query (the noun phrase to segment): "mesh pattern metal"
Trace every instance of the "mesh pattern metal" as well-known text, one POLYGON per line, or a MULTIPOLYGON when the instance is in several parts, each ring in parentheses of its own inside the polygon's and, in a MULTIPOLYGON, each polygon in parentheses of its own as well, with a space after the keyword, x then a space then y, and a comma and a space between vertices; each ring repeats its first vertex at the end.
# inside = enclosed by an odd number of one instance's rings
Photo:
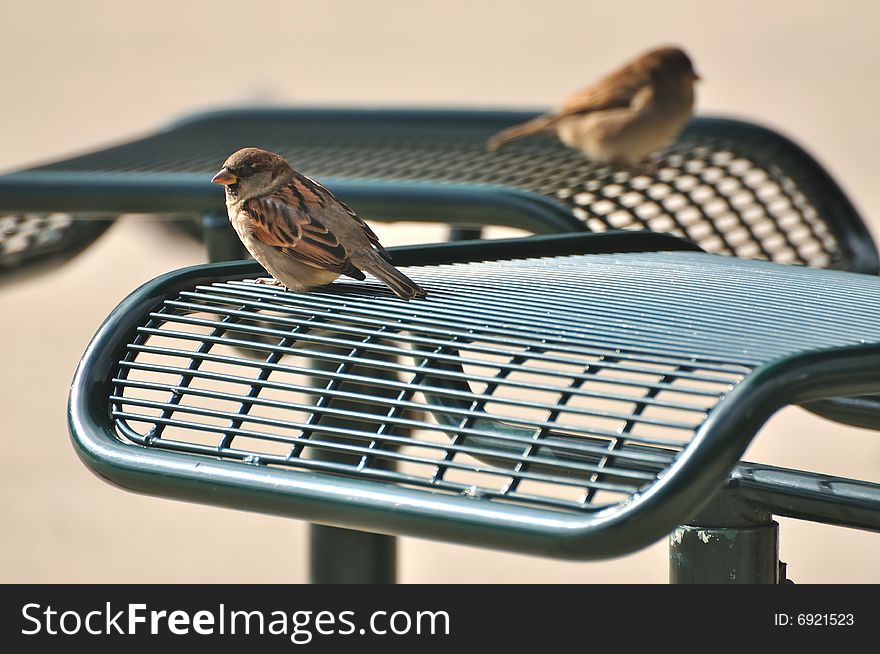
POLYGON ((260 118, 230 116, 190 122, 145 140, 50 165, 38 170, 154 174, 212 174, 231 151, 250 144, 277 151, 306 173, 316 177, 470 183, 512 187, 549 196, 565 204, 592 231, 631 228, 673 233, 699 243, 705 251, 825 268, 838 266, 842 257, 837 238, 809 196, 810 174, 787 141, 768 139, 767 132, 737 121, 695 121, 668 152, 639 171, 627 172, 592 163, 548 136, 516 141, 494 154, 485 151, 485 139, 501 126, 496 121, 456 122, 454 126, 402 119, 397 123, 365 117, 344 121, 329 116, 268 114, 260 118))
POLYGON ((96 217, 92 220, 78 220, 66 213, 26 213, 0 215, 0 269, 15 267, 27 260, 59 254, 68 255, 77 252, 100 235, 109 225, 112 219, 106 216, 96 217))
POLYGON ((110 408, 121 436, 138 444, 275 467, 314 470, 505 502, 579 513, 618 503, 655 482, 688 444, 715 407, 757 367, 794 353, 880 340, 880 280, 826 271, 802 278, 788 275, 785 268, 754 262, 749 265, 698 253, 645 253, 637 255, 592 255, 448 265, 406 271, 431 293, 427 301, 401 303, 375 282, 339 283, 304 296, 239 280, 186 289, 148 315, 120 364, 110 408))

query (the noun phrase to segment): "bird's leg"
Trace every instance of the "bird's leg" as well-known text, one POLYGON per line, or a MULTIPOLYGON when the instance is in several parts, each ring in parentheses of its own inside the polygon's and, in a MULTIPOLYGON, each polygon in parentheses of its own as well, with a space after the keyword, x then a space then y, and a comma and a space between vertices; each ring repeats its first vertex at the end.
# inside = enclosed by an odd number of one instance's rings
POLYGON ((282 288, 287 288, 283 283, 272 277, 262 277, 254 280, 254 283, 263 285, 267 285, 276 286, 282 288))

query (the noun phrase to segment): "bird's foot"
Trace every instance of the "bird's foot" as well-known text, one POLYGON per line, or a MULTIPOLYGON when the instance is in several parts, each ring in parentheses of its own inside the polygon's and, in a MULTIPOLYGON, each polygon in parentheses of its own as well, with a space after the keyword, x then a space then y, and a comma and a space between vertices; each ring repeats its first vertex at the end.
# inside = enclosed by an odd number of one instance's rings
POLYGON ((264 277, 262 278, 258 278, 254 280, 254 284, 267 285, 274 286, 282 288, 288 288, 283 283, 274 278, 270 277, 264 277))

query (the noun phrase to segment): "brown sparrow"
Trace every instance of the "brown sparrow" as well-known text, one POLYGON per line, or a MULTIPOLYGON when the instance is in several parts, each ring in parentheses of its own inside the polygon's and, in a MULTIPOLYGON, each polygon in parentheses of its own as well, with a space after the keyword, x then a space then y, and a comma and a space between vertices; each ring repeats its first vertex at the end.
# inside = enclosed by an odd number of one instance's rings
POLYGON ((553 131, 566 146, 581 150, 588 159, 630 167, 642 162, 648 155, 669 145, 692 116, 694 101, 694 84, 699 78, 689 57, 679 48, 665 47, 648 51, 595 83, 571 96, 556 113, 547 114, 499 132, 487 141, 488 150, 494 151, 510 141, 526 136, 553 131))
POLYGON ((366 271, 381 280, 399 297, 407 300, 426 296, 426 292, 392 265, 390 255, 367 224, 321 184, 297 172, 279 155, 256 148, 244 148, 231 155, 211 181, 225 186, 227 211, 231 223, 247 250, 275 279, 269 281, 302 292, 330 283, 343 274, 363 281, 366 271))

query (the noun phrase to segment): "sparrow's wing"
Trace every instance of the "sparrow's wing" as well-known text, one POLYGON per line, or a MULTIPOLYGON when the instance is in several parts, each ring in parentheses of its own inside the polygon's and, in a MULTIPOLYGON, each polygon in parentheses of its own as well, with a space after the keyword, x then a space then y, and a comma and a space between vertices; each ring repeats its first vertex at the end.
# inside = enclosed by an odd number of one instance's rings
POLYGON ((649 78, 644 74, 628 66, 606 76, 594 84, 574 94, 568 98, 554 118, 558 118, 604 110, 629 107, 639 92, 646 88, 650 82, 649 78))
POLYGON ((273 194, 249 199, 243 205, 250 220, 249 230, 258 240, 295 260, 315 268, 337 272, 358 279, 365 279, 365 275, 351 263, 348 253, 337 237, 315 218, 328 201, 296 179, 273 194))
POLYGON ((381 244, 377 236, 365 221, 358 216, 350 207, 341 201, 325 187, 315 180, 304 175, 299 175, 297 179, 293 181, 293 186, 297 188, 297 182, 306 188, 324 201, 322 208, 326 207, 335 203, 352 218, 363 231, 371 244, 385 260, 391 262, 391 256, 388 252, 381 244))
POLYGON ((648 99, 643 92, 651 92, 649 80, 645 74, 640 72, 631 66, 627 66, 606 76, 593 85, 582 90, 569 97, 558 112, 543 115, 521 124, 502 130, 488 139, 487 146, 490 152, 496 151, 506 143, 527 136, 544 133, 555 128, 560 121, 568 117, 606 110, 630 107, 638 96, 643 101, 648 99))

